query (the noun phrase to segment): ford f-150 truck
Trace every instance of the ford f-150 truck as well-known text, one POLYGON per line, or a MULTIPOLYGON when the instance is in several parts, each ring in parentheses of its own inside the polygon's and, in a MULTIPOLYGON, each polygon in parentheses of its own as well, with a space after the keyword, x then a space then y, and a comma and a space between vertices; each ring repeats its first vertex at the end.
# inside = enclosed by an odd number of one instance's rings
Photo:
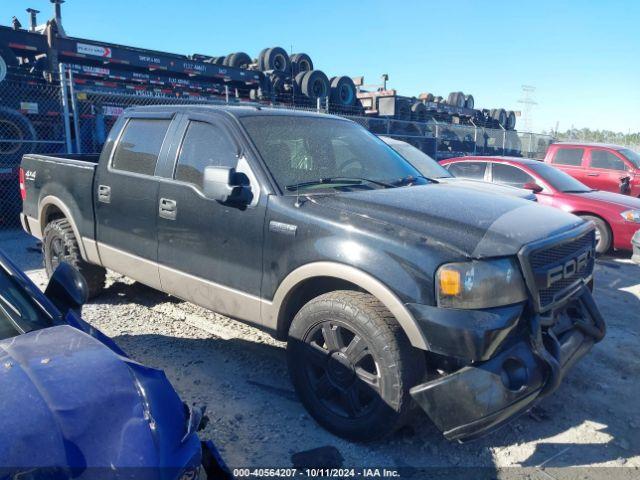
POLYGON ((115 124, 99 157, 51 157, 27 154, 22 161, 23 228, 42 241, 45 267, 50 274, 62 260, 74 264, 85 276, 94 296, 104 287, 106 267, 175 296, 270 331, 278 339, 287 340, 287 355, 292 382, 303 404, 321 425, 344 438, 366 441, 383 436, 407 422, 415 400, 448 439, 467 440, 489 432, 527 409, 558 386, 565 372, 604 335, 605 325, 591 294, 594 260, 594 226, 578 217, 522 199, 486 193, 425 177, 381 140, 349 120, 328 115, 251 107, 166 106, 129 109, 115 124))

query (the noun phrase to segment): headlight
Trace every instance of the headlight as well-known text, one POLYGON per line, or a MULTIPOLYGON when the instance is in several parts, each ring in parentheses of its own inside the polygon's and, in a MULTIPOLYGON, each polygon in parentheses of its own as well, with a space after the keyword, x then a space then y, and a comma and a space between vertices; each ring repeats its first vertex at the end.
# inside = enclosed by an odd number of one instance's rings
POLYGON ((640 210, 628 210, 623 212, 622 211, 621 215, 623 219, 629 222, 640 223, 640 210))
POLYGON ((436 290, 438 306, 446 308, 471 309, 497 307, 521 302, 527 299, 527 293, 523 278, 515 261, 511 259, 501 259, 488 261, 475 261, 445 264, 439 268, 436 274, 436 290))

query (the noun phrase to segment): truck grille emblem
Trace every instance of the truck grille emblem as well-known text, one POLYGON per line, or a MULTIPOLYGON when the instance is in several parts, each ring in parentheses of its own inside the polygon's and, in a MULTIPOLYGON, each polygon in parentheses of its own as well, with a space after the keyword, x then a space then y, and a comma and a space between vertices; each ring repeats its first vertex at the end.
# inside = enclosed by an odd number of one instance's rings
POLYGON ((559 281, 569 279, 588 265, 590 260, 593 258, 594 252, 592 248, 588 249, 576 257, 567 261, 564 263, 548 270, 546 280, 546 288, 550 288, 551 286, 559 281))

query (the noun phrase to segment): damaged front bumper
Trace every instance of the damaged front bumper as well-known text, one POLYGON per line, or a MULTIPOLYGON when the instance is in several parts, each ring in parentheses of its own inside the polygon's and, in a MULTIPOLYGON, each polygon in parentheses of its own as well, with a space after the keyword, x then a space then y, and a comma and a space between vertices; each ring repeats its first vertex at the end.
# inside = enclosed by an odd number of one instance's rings
POLYGON ((640 264, 640 230, 638 230, 634 235, 632 239, 632 248, 633 250, 632 259, 635 263, 640 264))
POLYGON ((588 288, 584 286, 567 305, 549 317, 541 317, 538 313, 524 314, 522 318, 528 318, 527 325, 517 330, 512 310, 498 311, 486 320, 495 328, 486 330, 486 324, 477 330, 458 325, 458 347, 465 345, 478 357, 467 365, 449 374, 412 388, 411 395, 425 411, 447 439, 463 441, 474 439, 492 431, 530 408, 535 401, 555 390, 570 367, 605 335, 605 324, 588 288), (498 328, 504 322, 503 329, 498 328))

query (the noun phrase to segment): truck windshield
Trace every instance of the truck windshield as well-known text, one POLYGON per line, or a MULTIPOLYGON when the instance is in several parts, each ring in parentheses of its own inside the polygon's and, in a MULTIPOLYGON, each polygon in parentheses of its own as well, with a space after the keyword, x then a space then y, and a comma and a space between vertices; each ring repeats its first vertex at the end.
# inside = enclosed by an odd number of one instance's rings
POLYGON ((529 167, 541 176, 540 177, 558 191, 569 193, 580 193, 594 191, 568 174, 556 168, 545 163, 539 162, 541 163, 530 164, 529 167))
POLYGON ((382 188, 429 183, 416 169, 377 137, 358 125, 341 119, 296 116, 290 115, 258 115, 244 117, 240 119, 281 190, 286 193, 298 189, 291 186, 309 189, 329 189, 382 188))
POLYGON ((619 152, 631 162, 633 163, 633 164, 636 168, 640 168, 640 154, 632 150, 628 149, 621 149, 619 152))
POLYGON ((40 306, 22 288, 0 264, 0 340, 13 337, 31 331, 52 326, 53 322, 44 312, 40 306))

